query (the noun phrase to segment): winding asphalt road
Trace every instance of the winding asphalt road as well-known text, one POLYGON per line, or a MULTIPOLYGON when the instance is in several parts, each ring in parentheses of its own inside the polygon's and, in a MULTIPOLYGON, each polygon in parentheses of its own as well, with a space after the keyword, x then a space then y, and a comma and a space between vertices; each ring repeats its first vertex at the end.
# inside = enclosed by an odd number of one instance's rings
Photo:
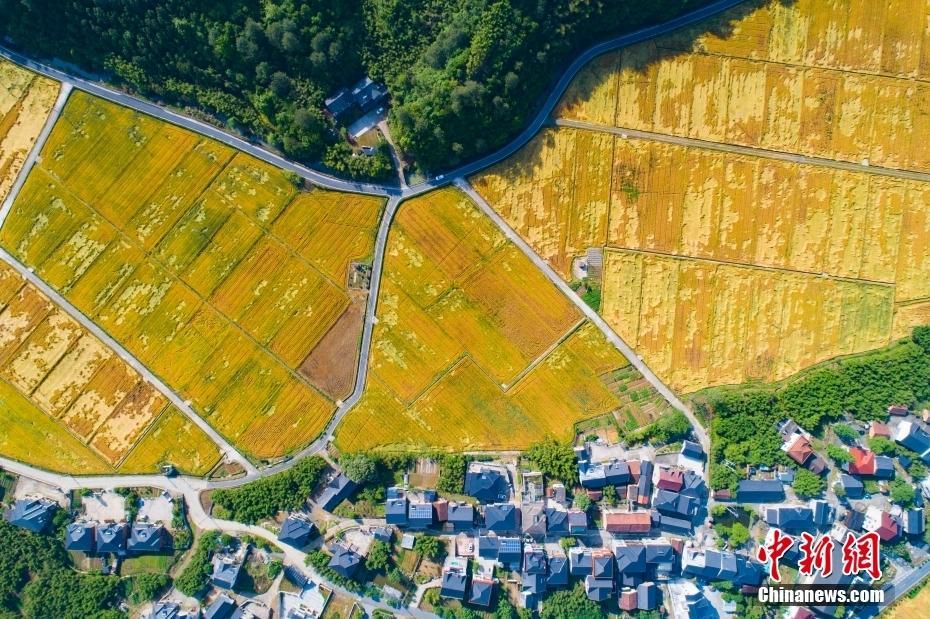
POLYGON ((210 137, 281 168, 295 173, 320 186, 342 191, 409 198, 448 184, 455 178, 469 176, 510 156, 527 143, 545 124, 574 77, 591 60, 610 51, 657 37, 708 18, 740 4, 745 0, 718 0, 701 8, 663 23, 609 39, 592 47, 580 54, 564 72, 528 126, 508 144, 495 152, 451 171, 412 186, 401 188, 394 186, 355 182, 338 178, 293 162, 261 146, 247 141, 215 126, 177 113, 137 97, 83 78, 77 77, 1 46, 0 55, 18 64, 78 89, 210 137))

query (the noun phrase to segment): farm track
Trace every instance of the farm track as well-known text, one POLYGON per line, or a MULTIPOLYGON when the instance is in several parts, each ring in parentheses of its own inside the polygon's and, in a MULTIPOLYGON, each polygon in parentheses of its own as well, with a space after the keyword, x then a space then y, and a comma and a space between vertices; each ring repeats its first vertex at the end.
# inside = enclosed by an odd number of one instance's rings
POLYGON ((875 166, 773 150, 671 135, 667 134, 612 126, 589 122, 569 119, 554 119, 555 126, 611 134, 623 137, 639 139, 733 154, 757 157, 793 163, 875 175, 922 182, 930 182, 930 173, 875 166))
MULTIPOLYGON (((325 449, 342 419, 360 399, 367 379, 372 334, 389 228, 402 199, 411 198, 453 183, 462 187, 491 219, 582 311, 669 402, 688 416, 705 450, 710 447, 707 433, 684 403, 649 369, 630 347, 549 268, 472 189, 466 178, 512 155, 529 142, 549 121, 549 117, 573 79, 589 61, 612 50, 654 38, 705 19, 741 4, 743 0, 719 0, 702 8, 664 23, 605 41, 580 54, 565 70, 528 126, 513 140, 495 153, 413 186, 398 187, 354 182, 336 178, 288 160, 266 149, 208 124, 169 110, 152 103, 40 63, 0 46, 0 56, 62 83, 64 89, 75 88, 211 138, 285 170, 293 172, 319 186, 336 190, 389 197, 376 237, 371 283, 360 348, 359 365, 353 392, 338 408, 321 436, 286 460, 259 471, 159 380, 118 344, 35 275, 6 252, 0 252, 0 256, 31 281, 137 369, 211 437, 231 458, 244 466, 248 474, 233 480, 209 481, 197 478, 183 478, 199 491, 213 488, 232 487, 287 469, 301 458, 325 449)), ((0 211, 7 214, 54 123, 50 119, 0 211)), ((89 485, 123 484, 165 478, 157 476, 108 476, 82 479, 89 485)), ((76 479, 71 476, 59 476, 18 463, 17 470, 65 479, 76 479)), ((55 119, 61 110, 56 106, 55 119)))

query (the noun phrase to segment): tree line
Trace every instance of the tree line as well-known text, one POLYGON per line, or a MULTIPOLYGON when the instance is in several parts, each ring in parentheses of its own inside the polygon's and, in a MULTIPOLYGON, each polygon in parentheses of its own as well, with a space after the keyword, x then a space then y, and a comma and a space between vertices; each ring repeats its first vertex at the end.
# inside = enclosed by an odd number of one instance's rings
POLYGON ((578 51, 603 38, 673 17, 709 0, 616 0, 612 2, 579 2, 572 0, 321 0, 315 2, 235 0, 0 0, 1 32, 30 54, 69 61, 90 72, 102 75, 148 97, 195 110, 214 121, 265 140, 292 158, 312 163, 322 161, 347 176, 389 178, 391 162, 381 152, 374 158, 352 157, 340 143, 338 133, 321 111, 326 95, 368 74, 386 83, 394 101, 389 124, 399 144, 428 172, 447 168, 501 146, 522 129, 556 75, 578 51))

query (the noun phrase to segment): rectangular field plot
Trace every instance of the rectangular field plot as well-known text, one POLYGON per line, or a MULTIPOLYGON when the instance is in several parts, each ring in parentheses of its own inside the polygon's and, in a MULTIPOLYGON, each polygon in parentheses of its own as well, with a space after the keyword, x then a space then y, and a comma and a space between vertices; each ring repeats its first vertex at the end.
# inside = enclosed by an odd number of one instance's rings
POLYGON ((46 121, 59 93, 59 83, 38 75, 0 58, 0 201, 5 199, 46 121))
MULTIPOLYGON (((590 324, 580 324, 581 314, 514 245, 507 243, 488 218, 459 192, 447 188, 403 204, 390 237, 373 338, 369 378, 364 395, 338 428, 337 443, 341 449, 355 450, 386 446, 405 448, 433 446, 451 450, 523 447, 545 436, 571 437, 576 422, 622 409, 623 401, 611 384, 625 384, 626 379, 614 380, 611 373, 627 365, 624 357, 590 324)), ((651 417, 633 406, 644 420, 651 417)))
MULTIPOLYGON (((293 176, 211 140, 83 93, 74 93, 0 233, 0 243, 66 297, 205 416, 218 429, 254 458, 278 458, 308 443, 323 429, 335 404, 297 370, 348 307, 349 263, 370 259, 383 199, 316 190, 304 193, 293 176)), ((141 421, 155 405, 121 406, 104 395, 73 394, 76 387, 60 376, 41 395, 83 439, 114 463, 124 456, 148 425, 141 421), (75 410, 61 411, 65 401, 75 410)), ((10 332, 32 323, 11 315, 10 332)), ((122 385, 122 397, 131 397, 131 386, 122 385)), ((12 379, 29 382, 24 369, 12 379)), ((62 356, 72 363, 84 356, 62 356)), ((87 360, 100 360, 87 350, 87 360)))
POLYGON ((209 472, 219 460, 221 455, 218 448, 208 436, 181 412, 172 406, 168 408, 150 428, 118 468, 119 473, 130 474, 137 474, 160 470, 161 465, 170 464, 183 474, 202 476, 209 472))
POLYGON ((2 286, 0 321, 4 362, 0 378, 0 397, 3 401, 4 421, 0 426, 0 453, 40 467, 77 474, 112 471, 166 406, 166 399, 111 350, 5 264, 0 263, 0 282, 2 286), (14 444, 19 440, 34 440, 38 443, 14 444), (49 453, 46 449, 58 449, 58 453, 49 453))
POLYGON ((624 49, 592 62, 575 78, 556 113, 561 117, 584 121, 856 162, 867 160, 873 165, 928 171, 930 162, 927 140, 914 139, 928 127, 926 93, 930 78, 930 4, 917 0, 877 3, 872 0, 802 0, 790 3, 771 0, 752 10, 735 9, 685 30, 624 49))
POLYGON ((889 342, 895 289, 891 286, 831 279, 818 276, 623 251, 609 251, 606 262, 603 315, 613 328, 643 356, 649 365, 675 387, 687 392, 711 385, 737 383, 752 379, 777 380, 825 359, 880 347, 889 342))

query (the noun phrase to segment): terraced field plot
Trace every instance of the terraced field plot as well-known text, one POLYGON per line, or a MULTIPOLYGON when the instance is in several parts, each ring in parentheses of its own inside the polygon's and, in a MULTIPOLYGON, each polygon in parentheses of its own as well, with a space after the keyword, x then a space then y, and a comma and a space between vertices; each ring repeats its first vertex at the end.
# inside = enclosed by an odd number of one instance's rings
POLYGON ((337 444, 344 451, 384 446, 407 447, 427 445, 450 449, 497 448, 518 449, 544 436, 569 437, 575 422, 607 413, 627 413, 645 422, 668 410, 651 388, 639 404, 622 394, 639 376, 627 370, 628 363, 576 309, 494 226, 465 195, 451 188, 424 195, 400 206, 389 239, 373 341, 369 378, 363 398, 338 427, 337 444))
POLYGON ((625 137, 597 130, 600 124, 736 144, 898 168, 930 170, 925 147, 930 108, 924 100, 930 77, 930 30, 926 3, 800 0, 792 3, 766 2, 648 44, 634 46, 595 60, 577 77, 556 115, 595 124, 585 130, 562 127, 545 131, 514 157, 472 180, 474 185, 497 211, 566 279, 572 278, 572 263, 590 248, 606 248, 601 313, 667 382, 684 391, 754 379, 776 380, 831 357, 880 347, 930 319, 930 183, 857 172, 625 137))
POLYGON ((45 123, 58 95, 60 85, 52 80, 42 77, 0 58, 0 201, 5 199, 29 152, 32 148, 45 123))
POLYGON ((558 116, 629 128, 858 162, 866 158, 872 165, 930 171, 930 145, 925 137, 930 131, 930 6, 921 0, 795 0, 769 0, 747 10, 743 5, 694 27, 614 52, 591 64, 567 92, 558 116))
POLYGON ((323 429, 335 406, 297 369, 349 306, 347 283, 349 263, 369 257, 383 201, 373 198, 315 190, 304 192, 283 172, 213 141, 79 92, 67 105, 0 234, 0 242, 157 374, 234 444, 256 459, 277 458, 309 442, 323 429))
POLYGON ((40 467, 77 474, 122 471, 128 454, 149 458, 133 470, 137 472, 155 472, 162 463, 171 462, 184 472, 204 473, 203 467, 190 466, 194 459, 213 466, 220 457, 217 448, 199 428, 191 427, 186 438, 176 434, 161 436, 159 452, 154 454, 144 438, 152 427, 163 424, 167 415, 167 400, 120 358, 7 265, 0 263, 0 398, 4 412, 0 419, 0 453, 40 467))

